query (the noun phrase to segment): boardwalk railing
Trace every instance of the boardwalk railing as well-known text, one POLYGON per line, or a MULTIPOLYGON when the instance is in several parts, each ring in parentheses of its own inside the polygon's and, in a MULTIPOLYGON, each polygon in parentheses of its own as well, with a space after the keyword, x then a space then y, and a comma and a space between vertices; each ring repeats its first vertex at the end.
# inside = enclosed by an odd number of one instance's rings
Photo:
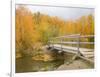
MULTIPOLYGON (((64 46, 66 46, 70 45, 70 47, 74 47, 72 45, 76 46, 75 47, 75 50, 74 48, 70 49, 77 52, 77 54, 82 54, 80 50, 81 49, 83 48, 80 46, 84 44, 85 46, 88 45, 94 45, 94 35, 82 35, 78 34, 74 34, 72 35, 61 36, 59 37, 51 38, 49 42, 50 47, 54 48, 56 45, 56 44, 61 46, 60 47, 59 51, 63 51, 64 46), (89 41, 87 40, 90 39, 89 41)), ((87 49, 86 47, 85 50, 87 49)), ((91 50, 92 50, 92 49, 91 48, 91 50)))

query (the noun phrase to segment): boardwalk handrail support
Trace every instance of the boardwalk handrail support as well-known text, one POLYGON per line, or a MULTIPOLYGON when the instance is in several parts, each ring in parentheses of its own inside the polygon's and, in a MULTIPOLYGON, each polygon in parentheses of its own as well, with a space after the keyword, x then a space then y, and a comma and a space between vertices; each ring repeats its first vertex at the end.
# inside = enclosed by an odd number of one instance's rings
MULTIPOLYGON (((56 44, 60 45, 60 49, 58 50, 63 51, 64 49, 62 48, 65 48, 61 46, 63 46, 66 44, 72 44, 73 46, 73 44, 77 45, 77 50, 73 49, 75 50, 70 49, 73 51, 77 51, 76 55, 74 56, 77 56, 91 62, 93 62, 87 58, 85 58, 85 57, 80 50, 81 49, 80 45, 83 44, 87 44, 94 45, 94 41, 93 39, 91 43, 91 41, 89 42, 81 42, 85 40, 83 39, 82 40, 82 41, 79 39, 83 38, 90 38, 94 39, 94 35, 84 35, 76 34, 72 34, 74 35, 69 35, 63 36, 52 38, 51 39, 49 42, 50 45, 53 45, 50 47, 53 47, 54 48, 56 44), (70 38, 75 39, 77 39, 77 41, 73 41, 69 42, 71 41, 68 42, 68 41, 70 38), (58 39, 59 41, 60 42, 56 42, 53 40, 58 39), (65 39, 65 38, 68 39, 66 43, 64 39, 65 39), (64 44, 64 45, 63 45, 63 44, 64 44)), ((95 49, 90 49, 92 51, 95 49)), ((86 41, 88 41, 87 39, 86 41)), ((86 47, 86 49, 87 49, 87 48, 86 47)), ((69 49, 68 48, 68 50, 69 50, 69 49)), ((75 57, 74 58, 75 60, 75 57)))
POLYGON ((71 34, 73 35, 68 35, 56 37, 50 39, 49 44, 51 44, 54 48, 54 44, 60 44, 61 46, 61 52, 63 49, 62 45, 63 47, 63 43, 65 45, 66 44, 70 44, 75 45, 73 44, 77 45, 77 50, 80 55, 80 45, 83 44, 87 44, 94 45, 94 41, 92 42, 81 42, 80 39, 83 38, 94 38, 94 35, 87 35, 75 34, 71 34), (62 41, 66 38, 67 39, 73 38, 71 39, 77 39, 77 41, 70 41, 72 42, 69 41, 65 42, 64 40, 64 42, 62 41), (56 42, 53 40, 58 39, 59 41, 60 42, 56 42))

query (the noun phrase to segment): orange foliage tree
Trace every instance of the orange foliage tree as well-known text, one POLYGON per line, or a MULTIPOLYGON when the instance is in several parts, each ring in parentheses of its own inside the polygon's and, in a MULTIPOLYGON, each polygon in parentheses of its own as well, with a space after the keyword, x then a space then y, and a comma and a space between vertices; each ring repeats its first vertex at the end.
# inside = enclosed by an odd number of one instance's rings
POLYGON ((61 19, 57 17, 53 17, 48 15, 41 14, 40 12, 35 13, 31 13, 31 11, 27 10, 29 9, 22 7, 24 6, 19 6, 21 7, 16 8, 16 51, 28 54, 28 53, 30 54, 29 50, 30 51, 32 52, 35 51, 36 53, 35 46, 36 44, 38 48, 39 42, 42 45, 48 44, 49 39, 51 39, 53 37, 65 35, 70 34, 78 34, 85 35, 90 34, 88 35, 94 34, 94 19, 93 15, 83 16, 75 20, 68 20, 66 21, 61 19))

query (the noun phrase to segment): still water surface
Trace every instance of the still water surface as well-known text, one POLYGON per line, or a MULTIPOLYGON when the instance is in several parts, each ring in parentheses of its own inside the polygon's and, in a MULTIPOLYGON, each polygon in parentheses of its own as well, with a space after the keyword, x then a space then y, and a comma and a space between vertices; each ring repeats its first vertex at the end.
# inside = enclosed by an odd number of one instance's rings
POLYGON ((30 57, 22 57, 24 58, 20 58, 16 60, 16 73, 21 73, 28 72, 32 72, 45 71, 52 71, 58 68, 58 67, 64 63, 64 61, 62 60, 48 61, 44 62, 46 61, 40 61, 32 60, 32 58, 30 57))

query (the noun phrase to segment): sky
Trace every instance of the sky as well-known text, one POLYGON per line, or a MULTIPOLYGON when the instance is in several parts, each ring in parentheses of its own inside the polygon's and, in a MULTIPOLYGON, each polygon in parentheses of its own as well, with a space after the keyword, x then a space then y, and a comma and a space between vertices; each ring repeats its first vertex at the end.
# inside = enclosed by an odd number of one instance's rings
MULTIPOLYGON (((25 7, 29 9, 32 13, 40 12, 40 13, 52 16, 56 16, 64 20, 73 19, 71 20, 76 19, 82 16, 91 14, 94 15, 94 9, 92 8, 86 8, 72 7, 58 7, 54 6, 56 7, 52 6, 44 6, 38 5, 40 6, 32 5, 24 5, 25 7)), ((18 5, 17 6, 18 8, 18 5)))

